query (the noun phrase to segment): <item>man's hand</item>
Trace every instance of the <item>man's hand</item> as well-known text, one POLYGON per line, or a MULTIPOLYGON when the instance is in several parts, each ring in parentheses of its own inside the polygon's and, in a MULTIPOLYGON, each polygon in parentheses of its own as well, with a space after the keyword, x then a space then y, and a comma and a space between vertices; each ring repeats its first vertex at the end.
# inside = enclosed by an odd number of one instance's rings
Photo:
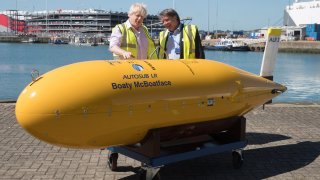
POLYGON ((128 52, 126 51, 122 53, 123 60, 124 59, 130 59, 134 58, 134 57, 131 52, 128 52))

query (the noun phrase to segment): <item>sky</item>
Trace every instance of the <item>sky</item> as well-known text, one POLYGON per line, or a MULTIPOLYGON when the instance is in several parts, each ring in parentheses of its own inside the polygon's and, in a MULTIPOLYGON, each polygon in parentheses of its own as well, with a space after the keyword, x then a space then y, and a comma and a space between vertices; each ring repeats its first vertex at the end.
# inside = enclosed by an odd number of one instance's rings
POLYGON ((83 10, 88 8, 116 11, 127 12, 132 4, 137 2, 146 4, 147 6, 148 14, 157 15, 162 10, 166 8, 174 8, 179 14, 180 18, 192 17, 192 21, 186 21, 189 23, 197 25, 200 30, 210 31, 221 30, 229 30, 233 31, 242 30, 253 30, 268 26, 278 26, 283 24, 283 15, 285 7, 289 4, 293 2, 293 0, 160 0, 96 0, 1 0, 0 11, 15 9, 26 11, 39 11, 48 9, 49 10, 56 10, 60 9, 71 10, 83 10))

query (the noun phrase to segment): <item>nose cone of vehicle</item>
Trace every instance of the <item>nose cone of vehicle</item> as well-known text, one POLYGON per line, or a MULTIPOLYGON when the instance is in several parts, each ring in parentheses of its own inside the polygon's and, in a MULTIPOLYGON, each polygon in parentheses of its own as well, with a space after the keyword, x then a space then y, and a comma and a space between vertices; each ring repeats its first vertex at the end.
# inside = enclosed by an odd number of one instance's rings
POLYGON ((108 132, 103 130, 95 118, 98 114, 103 112, 106 114, 109 102, 108 97, 109 93, 101 82, 106 82, 106 76, 95 76, 102 73, 103 68, 98 68, 104 66, 106 62, 97 62, 95 67, 90 67, 90 63, 75 64, 59 68, 43 75, 28 85, 20 94, 16 103, 15 113, 18 123, 29 133, 43 141, 61 146, 76 147, 94 147, 99 146, 94 140, 96 137, 108 132), (102 101, 105 106, 101 106, 102 101), (98 77, 93 80, 92 77, 98 77))
MULTIPOLYGON (((49 134, 49 125, 45 123, 54 116, 54 108, 49 107, 55 106, 50 102, 50 98, 46 101, 43 97, 42 91, 38 89, 33 87, 33 83, 29 84, 21 93, 16 103, 15 111, 17 120, 20 125, 28 132, 41 140, 48 142, 49 134)), ((57 116, 59 113, 57 109, 57 116)))

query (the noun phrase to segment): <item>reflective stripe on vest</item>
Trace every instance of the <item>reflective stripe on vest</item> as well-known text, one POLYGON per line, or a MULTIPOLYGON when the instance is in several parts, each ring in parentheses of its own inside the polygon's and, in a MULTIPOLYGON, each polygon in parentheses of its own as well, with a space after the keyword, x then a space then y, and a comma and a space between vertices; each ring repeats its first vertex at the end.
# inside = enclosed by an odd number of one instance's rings
POLYGON ((122 33, 122 35, 121 48, 136 48, 137 46, 136 47, 136 42, 134 43, 129 43, 127 40, 128 36, 127 38, 128 34, 127 36, 127 29, 125 25, 126 24, 120 24, 121 28, 119 26, 119 28, 122 33))
POLYGON ((184 51, 184 59, 191 59, 195 58, 195 41, 196 27, 193 25, 185 25, 183 29, 184 47, 183 45, 184 51), (188 41, 185 40, 188 39, 188 41))
MULTIPOLYGON (((166 47, 165 48, 166 42, 166 41, 169 31, 167 30, 165 31, 161 31, 159 35, 159 45, 160 43, 159 57, 160 59, 164 59, 165 58, 164 54, 165 56, 165 51, 166 47)), ((168 55, 166 55, 167 59, 168 57, 168 55)))

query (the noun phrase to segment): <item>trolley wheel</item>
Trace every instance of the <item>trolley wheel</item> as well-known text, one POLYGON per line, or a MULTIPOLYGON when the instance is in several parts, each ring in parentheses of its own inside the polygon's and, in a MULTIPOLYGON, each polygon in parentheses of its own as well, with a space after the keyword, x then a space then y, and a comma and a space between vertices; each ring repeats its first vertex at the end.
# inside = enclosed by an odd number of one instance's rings
POLYGON ((108 156, 108 165, 111 171, 115 171, 117 169, 117 165, 118 153, 116 153, 109 151, 108 156))
POLYGON ((240 169, 242 167, 243 163, 244 159, 243 161, 242 150, 239 151, 233 151, 232 153, 233 161, 233 165, 234 169, 240 169))
POLYGON ((160 174, 161 173, 157 172, 152 179, 147 179, 147 171, 142 169, 141 169, 139 173, 139 180, 161 180, 160 175, 160 174))

